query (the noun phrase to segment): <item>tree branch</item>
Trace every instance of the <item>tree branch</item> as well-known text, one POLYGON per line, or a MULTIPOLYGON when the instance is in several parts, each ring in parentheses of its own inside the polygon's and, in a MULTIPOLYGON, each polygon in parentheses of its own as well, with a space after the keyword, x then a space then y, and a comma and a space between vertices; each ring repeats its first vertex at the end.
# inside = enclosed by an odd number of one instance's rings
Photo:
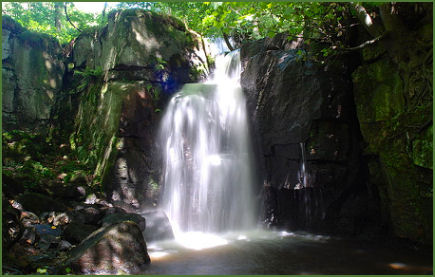
POLYGON ((74 28, 80 32, 82 31, 77 27, 74 25, 69 16, 67 10, 67 5, 65 2, 64 8, 65 14, 68 21, 74 28))
POLYGON ((354 51, 359 50, 363 48, 373 44, 382 39, 386 36, 387 32, 371 40, 366 41, 358 46, 347 48, 342 49, 345 51, 354 51))

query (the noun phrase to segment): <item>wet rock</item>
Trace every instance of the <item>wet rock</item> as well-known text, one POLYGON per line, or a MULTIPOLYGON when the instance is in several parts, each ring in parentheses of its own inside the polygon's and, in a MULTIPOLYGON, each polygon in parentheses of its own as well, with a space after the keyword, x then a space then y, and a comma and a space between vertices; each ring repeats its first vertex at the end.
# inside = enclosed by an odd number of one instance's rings
POLYGON ((148 211, 141 214, 146 220, 146 228, 144 232, 144 236, 147 241, 153 241, 162 240, 173 239, 174 237, 173 231, 168 218, 164 212, 160 210, 155 210, 151 211, 148 211))
POLYGON ((87 236, 93 232, 98 229, 98 227, 93 225, 89 225, 76 222, 72 222, 65 227, 63 235, 66 240, 72 243, 77 244, 84 240, 87 236))
POLYGON ((80 274, 139 274, 150 261, 147 251, 146 245, 139 227, 136 223, 129 221, 103 227, 94 232, 85 240, 76 247, 71 250, 69 258, 65 263, 66 265, 71 264, 75 273, 80 274))
POLYGON ((145 230, 146 226, 145 218, 138 214, 132 213, 115 213, 105 216, 102 220, 102 225, 105 226, 111 225, 116 223, 120 223, 124 221, 132 221, 136 223, 139 227, 142 232, 145 230))
POLYGON ((35 227, 36 233, 40 239, 39 240, 38 245, 41 250, 47 250, 53 244, 57 244, 60 242, 62 233, 60 229, 54 226, 46 224, 36 224, 35 227))

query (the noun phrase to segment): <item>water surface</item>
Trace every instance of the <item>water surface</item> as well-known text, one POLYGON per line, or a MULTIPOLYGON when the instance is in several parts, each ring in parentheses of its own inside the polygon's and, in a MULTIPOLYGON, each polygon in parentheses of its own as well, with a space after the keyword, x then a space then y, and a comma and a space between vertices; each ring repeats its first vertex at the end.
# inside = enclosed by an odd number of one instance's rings
POLYGON ((143 274, 236 274, 286 274, 290 275, 301 274, 432 274, 432 253, 398 246, 389 246, 358 241, 341 239, 303 233, 298 233, 263 231, 259 230, 241 233, 230 233, 219 236, 196 233, 188 234, 176 241, 164 241, 147 244, 152 263, 143 274))

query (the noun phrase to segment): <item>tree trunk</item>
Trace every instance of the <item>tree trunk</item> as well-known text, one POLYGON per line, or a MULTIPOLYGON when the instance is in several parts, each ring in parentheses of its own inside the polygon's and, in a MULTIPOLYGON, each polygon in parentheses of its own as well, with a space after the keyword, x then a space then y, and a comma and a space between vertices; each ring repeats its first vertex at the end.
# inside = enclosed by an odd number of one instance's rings
POLYGON ((229 40, 229 38, 227 34, 223 32, 222 32, 224 40, 226 44, 230 51, 233 51, 234 49, 229 40))
POLYGON ((105 18, 106 11, 108 4, 109 3, 105 2, 104 7, 102 13, 102 19, 104 22, 104 16, 105 18))
POLYGON ((61 20, 62 6, 65 4, 62 2, 56 2, 54 3, 55 21, 55 27, 58 32, 60 32, 62 27, 61 20))
POLYGON ((202 35, 200 35, 201 42, 206 61, 208 72, 209 73, 211 69, 211 65, 210 64, 208 55, 207 55, 205 43, 202 35))

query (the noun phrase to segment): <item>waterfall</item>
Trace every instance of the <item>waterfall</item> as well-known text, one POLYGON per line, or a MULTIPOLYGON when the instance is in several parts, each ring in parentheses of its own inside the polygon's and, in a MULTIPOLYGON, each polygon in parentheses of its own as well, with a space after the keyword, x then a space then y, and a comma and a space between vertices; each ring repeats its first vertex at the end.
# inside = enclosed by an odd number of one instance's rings
POLYGON ((161 204, 170 219, 175 234, 182 232, 219 232, 246 229, 253 227, 255 223, 253 199, 252 195, 251 148, 247 122, 246 102, 240 86, 240 64, 239 51, 234 51, 224 56, 218 57, 216 61, 216 71, 205 83, 187 84, 170 101, 162 120, 161 131, 161 140, 164 145, 164 179, 162 200, 161 204))

